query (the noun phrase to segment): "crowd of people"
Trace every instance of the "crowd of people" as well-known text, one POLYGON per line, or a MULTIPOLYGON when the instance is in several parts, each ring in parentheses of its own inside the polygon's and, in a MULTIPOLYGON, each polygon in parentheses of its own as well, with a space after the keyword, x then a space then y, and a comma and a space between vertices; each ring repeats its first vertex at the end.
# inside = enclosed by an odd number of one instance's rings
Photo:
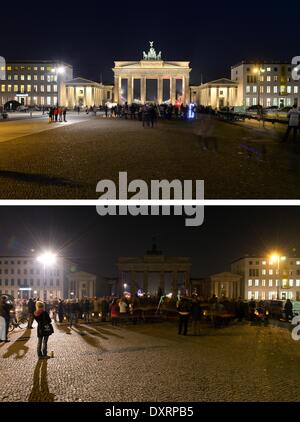
POLYGON ((67 107, 63 107, 58 106, 54 107, 50 107, 49 110, 48 114, 49 116, 49 123, 56 122, 67 122, 66 118, 67 112, 67 107))
MULTIPOLYGON (((209 299, 205 299, 194 293, 191 297, 182 296, 175 299, 169 295, 164 295, 162 292, 156 296, 145 295, 141 296, 127 294, 120 297, 114 297, 110 296, 98 298, 70 299, 63 300, 57 299, 47 302, 42 302, 39 298, 35 299, 31 298, 27 301, 18 299, 13 305, 6 296, 1 296, 0 307, 0 342, 8 342, 8 329, 13 308, 28 318, 28 329, 32 329, 34 320, 37 322, 37 333, 38 337, 37 352, 39 359, 47 356, 48 337, 54 332, 52 321, 59 324, 67 323, 70 328, 79 323, 102 322, 109 322, 114 326, 118 326, 121 322, 131 320, 137 322, 142 316, 144 311, 148 310, 152 315, 159 315, 163 314, 174 316, 178 315, 178 334, 187 335, 189 325, 191 325, 192 335, 199 335, 201 331, 201 325, 203 321, 209 321, 216 327, 227 325, 232 320, 241 321, 246 320, 253 321, 269 314, 270 309, 268 302, 262 301, 258 302, 253 299, 246 301, 241 298, 230 300, 224 296, 218 298, 214 295, 209 299)), ((293 303, 288 299, 283 308, 287 321, 293 317, 293 303)))

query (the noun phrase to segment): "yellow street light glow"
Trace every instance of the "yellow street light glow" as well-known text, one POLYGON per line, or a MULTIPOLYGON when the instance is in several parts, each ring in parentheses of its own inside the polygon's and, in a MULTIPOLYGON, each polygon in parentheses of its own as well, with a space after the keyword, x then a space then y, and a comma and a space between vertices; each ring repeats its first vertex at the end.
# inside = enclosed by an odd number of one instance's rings
POLYGON ((254 68, 253 71, 253 73, 258 73, 259 69, 258 68, 254 68))
POLYGON ((46 266, 48 266, 52 265, 56 262, 57 256, 52 252, 48 251, 46 252, 37 257, 37 261, 40 262, 46 266))

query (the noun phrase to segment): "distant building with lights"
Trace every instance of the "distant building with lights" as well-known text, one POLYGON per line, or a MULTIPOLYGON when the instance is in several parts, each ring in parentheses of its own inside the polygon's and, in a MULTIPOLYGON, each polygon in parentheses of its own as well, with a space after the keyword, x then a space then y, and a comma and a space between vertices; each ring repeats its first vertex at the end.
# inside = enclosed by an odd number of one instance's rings
POLYGON ((31 106, 46 107, 59 105, 74 108, 75 106, 88 107, 95 105, 100 106, 113 99, 113 86, 95 82, 82 78, 73 78, 73 67, 65 62, 49 60, 31 61, 12 60, 6 62, 5 79, 0 80, 0 106, 5 106, 9 108, 11 102, 15 101, 24 106, 31 106))
POLYGON ((190 257, 173 257, 163 255, 161 251, 157 250, 155 243, 145 256, 139 257, 120 257, 117 262, 118 276, 117 285, 114 292, 119 295, 125 291, 129 291, 133 294, 140 292, 146 294, 155 295, 159 292, 166 294, 172 293, 176 297, 179 292, 186 294, 190 294, 190 285, 191 261, 190 257))
POLYGON ((95 290, 96 276, 89 273, 78 271, 75 265, 65 259, 58 256, 53 264, 49 267, 45 266, 30 254, 29 256, 0 256, 0 294, 7 294, 12 296, 16 299, 28 299, 31 297, 38 297, 42 300, 49 301, 56 299, 71 298, 81 298, 85 296, 90 297, 95 296, 95 290), (75 295, 69 295, 72 291, 75 295))
POLYGON ((243 61, 231 67, 231 79, 223 78, 199 85, 195 85, 190 87, 191 102, 207 107, 218 109, 224 107, 246 107, 255 106, 259 104, 264 107, 270 107, 272 106, 281 108, 295 104, 300 105, 300 81, 294 80, 292 76, 293 67, 297 67, 290 62, 259 62, 243 61))
POLYGON ((292 70, 296 65, 292 66, 291 62, 269 62, 257 63, 249 61, 244 61, 231 67, 231 80, 238 84, 237 97, 236 101, 238 106, 245 106, 247 107, 259 104, 264 107, 268 107, 275 106, 280 108, 296 104, 300 105, 300 82, 292 78, 292 70))
POLYGON ((278 299, 283 300, 287 299, 300 300, 300 257, 280 257, 275 261, 269 257, 249 256, 245 256, 234 261, 231 265, 231 272, 242 276, 242 283, 243 287, 242 296, 249 301, 252 297, 256 300, 273 300, 278 299))

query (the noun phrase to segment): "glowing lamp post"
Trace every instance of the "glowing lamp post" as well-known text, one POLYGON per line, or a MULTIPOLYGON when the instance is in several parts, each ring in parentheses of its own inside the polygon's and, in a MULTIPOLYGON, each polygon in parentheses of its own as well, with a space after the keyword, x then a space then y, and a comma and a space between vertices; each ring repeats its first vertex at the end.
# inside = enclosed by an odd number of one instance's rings
POLYGON ((46 267, 48 267, 52 266, 56 263, 57 257, 53 252, 47 251, 37 257, 37 261, 41 263, 43 266, 43 281, 44 291, 45 289, 45 285, 46 279, 45 281, 46 276, 45 275, 46 271, 46 267))
POLYGON ((281 262, 286 260, 286 257, 284 256, 280 256, 280 255, 276 253, 272 253, 270 257, 270 263, 275 264, 273 263, 277 263, 278 278, 277 289, 277 300, 279 300, 280 292, 280 264, 281 262))

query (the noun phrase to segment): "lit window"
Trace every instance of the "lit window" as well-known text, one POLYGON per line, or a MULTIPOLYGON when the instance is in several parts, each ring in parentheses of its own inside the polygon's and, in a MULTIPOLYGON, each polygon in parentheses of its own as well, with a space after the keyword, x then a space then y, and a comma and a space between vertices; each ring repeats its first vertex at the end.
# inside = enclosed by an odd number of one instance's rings
POLYGON ((248 84, 246 87, 246 93, 250 93, 250 90, 251 88, 248 84))
POLYGON ((258 287, 259 285, 259 281, 257 278, 255 281, 255 286, 258 287))
POLYGON ((269 86, 267 86, 267 93, 271 93, 271 87, 269 86))
POLYGON ((273 92, 276 93, 278 93, 278 87, 276 86, 273 87, 273 92))
POLYGON ((273 281, 271 280, 269 280, 269 287, 272 287, 273 285, 273 281))
POLYGON ((298 86, 294 86, 294 93, 297 94, 298 94, 298 86))
POLYGON ((271 67, 267 67, 267 72, 270 72, 271 71, 271 67))
POLYGON ((14 76, 14 80, 18 80, 18 75, 15 74, 14 76))
POLYGON ((51 92, 51 85, 47 85, 47 92, 51 92))
POLYGON ((31 92, 31 85, 27 85, 27 92, 31 92))
POLYGON ((253 298, 252 291, 248 291, 248 300, 251 300, 253 298))
POLYGON ((262 265, 266 265, 266 261, 264 259, 262 262, 262 265))
POLYGON ((41 72, 42 71, 46 70, 45 69, 44 66, 40 67, 41 72))
POLYGON ((266 280, 262 280, 262 287, 265 287, 266 285, 266 280))
POLYGON ((266 269, 262 269, 262 275, 266 275, 266 269))
POLYGON ((27 80, 30 81, 31 81, 31 75, 27 75, 27 80))
POLYGON ((18 85, 14 85, 14 92, 18 92, 18 85))
POLYGON ((253 93, 257 93, 257 86, 253 86, 253 93))
POLYGON ((5 84, 1 85, 1 92, 5 92, 5 85, 3 85, 5 84))
POLYGON ((292 287, 294 286, 294 281, 295 280, 291 279, 289 281, 289 286, 292 287))
POLYGON ((269 269, 269 275, 273 275, 273 269, 269 269))
POLYGON ((291 86, 287 86, 287 93, 290 94, 291 92, 291 86))
POLYGON ((267 82, 271 82, 271 76, 267 76, 267 82))
POLYGON ((300 281, 298 278, 296 281, 296 287, 300 287, 300 281))
POLYGON ((25 80, 25 76, 23 75, 20 76, 21 81, 24 81, 25 80))
POLYGON ((252 286, 252 280, 248 280, 248 285, 249 287, 252 286))

